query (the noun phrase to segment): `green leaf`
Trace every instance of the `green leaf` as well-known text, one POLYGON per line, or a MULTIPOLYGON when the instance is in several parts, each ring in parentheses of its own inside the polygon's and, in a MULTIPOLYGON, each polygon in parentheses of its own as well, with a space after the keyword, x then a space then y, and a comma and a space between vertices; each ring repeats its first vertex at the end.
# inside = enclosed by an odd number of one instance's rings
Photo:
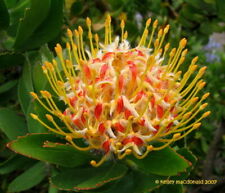
POLYGON ((157 193, 181 193, 185 192, 183 190, 183 185, 179 184, 171 184, 167 185, 164 185, 159 188, 156 192, 157 193))
POLYGON ((51 90, 48 82, 47 79, 42 70, 41 65, 44 61, 49 60, 49 61, 53 59, 53 56, 46 44, 45 46, 41 48, 39 52, 36 52, 27 56, 27 64, 25 64, 25 67, 23 75, 20 82, 19 87, 20 87, 18 91, 20 102, 22 105, 27 120, 28 130, 31 133, 46 133, 48 130, 38 122, 32 118, 31 119, 30 113, 34 113, 39 115, 44 120, 46 120, 45 114, 48 113, 36 100, 33 100, 29 93, 29 92, 34 90, 38 95, 40 90, 51 90), (29 84, 24 84, 28 81, 29 79, 29 84))
POLYGON ((216 20, 212 21, 208 21, 206 20, 205 22, 201 23, 200 28, 201 29, 199 29, 202 34, 209 35, 215 32, 222 32, 224 27, 219 25, 217 21, 216 20))
POLYGON ((153 174, 165 176, 169 176, 176 175, 180 172, 185 171, 185 169, 189 166, 189 162, 177 153, 171 148, 167 147, 159 151, 153 151, 148 154, 144 159, 137 159, 131 156, 129 161, 131 161, 135 164, 137 168, 147 174, 153 174))
POLYGON ((81 168, 68 169, 64 169, 57 175, 51 178, 51 183, 56 186, 60 189, 67 190, 89 190, 97 188, 109 182, 119 179, 124 176, 127 171, 127 167, 124 165, 116 163, 115 164, 109 163, 106 164, 96 168, 95 167, 81 168))
POLYGON ((216 0, 216 5, 219 16, 221 19, 225 20, 225 13, 224 15, 225 11, 225 1, 223 0, 216 0))
POLYGON ((9 26, 9 22, 10 20, 8 11, 6 6, 4 0, 0 0, 0 30, 5 29, 9 26))
POLYGON ((72 12, 74 16, 78 16, 81 15, 84 9, 83 2, 84 4, 83 0, 76 0, 72 5, 70 9, 71 9, 71 13, 72 12))
POLYGON ((16 6, 18 2, 14 0, 8 0, 5 2, 7 7, 10 9, 16 6))
POLYGON ((183 7, 181 12, 182 16, 183 16, 190 21, 198 21, 199 23, 205 19, 203 14, 200 14, 202 13, 198 10, 200 9, 197 9, 189 5, 187 5, 183 7))
POLYGON ((59 191, 57 188, 50 184, 49 186, 48 193, 58 193, 59 191))
POLYGON ((31 158, 44 161, 51 163, 56 164, 67 167, 75 167, 79 165, 87 164, 92 158, 87 152, 78 151, 71 146, 69 145, 61 144, 57 143, 61 141, 60 139, 51 134, 28 134, 28 135, 21 137, 16 140, 9 143, 8 142, 8 147, 12 150, 18 153, 31 158), (54 142, 56 143, 54 146, 49 146, 45 144, 47 141, 54 142))
POLYGON ((122 193, 126 192, 133 193, 146 193, 153 190, 161 185, 158 181, 168 179, 168 177, 155 175, 151 174, 145 174, 141 172, 132 170, 130 170, 121 178, 117 180, 107 183, 102 186, 92 190, 93 189, 82 192, 91 193, 122 193))
POLYGON ((184 26, 188 28, 193 28, 194 26, 194 25, 191 21, 187 20, 182 14, 179 16, 179 23, 183 26, 184 26))
MULTIPOLYGON (((134 190, 135 184, 134 177, 132 172, 130 172, 128 173, 120 179, 118 180, 116 180, 104 185, 99 188, 92 190, 87 191, 85 192, 96 193, 124 193, 126 192, 133 193, 133 188, 134 190)), ((137 192, 140 193, 142 192, 137 192)))
POLYGON ((11 89, 17 84, 17 80, 11 80, 6 83, 0 86, 0 94, 5 92, 11 89))
POLYGON ((191 162, 191 168, 194 167, 197 161, 197 160, 196 156, 188 149, 186 148, 182 148, 178 150, 177 149, 177 153, 178 153, 182 156, 187 160, 190 162, 191 162))
POLYGON ((2 108, 4 109, 0 109, 0 128, 10 140, 16 139, 17 137, 18 136, 22 136, 26 134, 27 133, 25 119, 17 114, 17 113, 10 109, 2 108))
POLYGON ((46 171, 45 164, 40 162, 39 162, 14 179, 9 185, 8 190, 8 192, 18 192, 26 190, 31 188, 35 186, 41 182, 46 176, 47 172, 46 171))
POLYGON ((41 69, 41 65, 42 59, 43 58, 51 56, 47 55, 46 47, 44 55, 42 52, 42 58, 39 55, 38 56, 39 52, 32 52, 26 55, 26 62, 24 65, 23 73, 22 76, 19 81, 18 90, 18 95, 19 101, 23 111, 26 116, 27 123, 28 127, 28 131, 32 133, 43 133, 47 132, 47 129, 37 122, 37 121, 30 117, 30 113, 35 113, 39 114, 39 112, 42 116, 47 113, 39 103, 32 99, 29 92, 33 91, 37 91, 44 90, 47 84, 47 81, 41 69))
POLYGON ((18 1, 12 0, 7 0, 6 2, 7 6, 10 11, 10 26, 8 28, 7 32, 12 38, 13 36, 13 43, 12 48, 15 42, 15 41, 14 37, 16 36, 18 29, 18 27, 20 23, 21 18, 25 17, 24 16, 25 9, 30 7, 31 1, 29 0, 18 1))
POLYGON ((46 117, 44 116, 47 112, 36 100, 32 101, 31 101, 29 106, 27 110, 26 117, 27 122, 28 130, 30 133, 47 133, 48 131, 48 129, 42 125, 36 120, 33 119, 30 115, 30 113, 34 113, 38 115, 42 120, 46 120, 46 117))
POLYGON ((21 54, 17 54, 10 52, 2 52, 4 53, 0 53, 0 69, 3 69, 8 68, 14 66, 18 66, 22 64, 23 64, 24 60, 24 56, 21 54))
POLYGON ((189 4, 194 7, 200 10, 203 9, 203 11, 205 7, 206 9, 207 5, 204 1, 200 0, 185 0, 186 3, 189 4))
POLYGON ((162 184, 158 183, 161 181, 159 180, 165 180, 169 178, 166 176, 162 176, 151 174, 145 174, 141 172, 135 171, 134 172, 134 181, 135 185, 133 189, 132 193, 141 193, 148 192, 160 186, 162 184))
POLYGON ((20 20, 20 22, 17 33, 14 47, 17 49, 23 46, 24 44, 27 40, 37 28, 43 21, 47 16, 50 8, 51 2, 51 0, 40 1, 38 0, 31 0, 31 7, 26 9, 25 11, 24 18, 20 20))
POLYGON ((177 153, 178 153, 182 156, 187 160, 189 161, 189 166, 186 170, 186 171, 181 173, 177 176, 175 176, 171 177, 171 179, 176 180, 180 180, 187 179, 187 178, 189 175, 191 171, 195 165, 197 161, 197 158, 193 155, 191 151, 186 148, 182 148, 178 150, 177 149, 177 153))
POLYGON ((33 80, 33 85, 36 93, 37 92, 41 90, 45 90, 48 84, 48 81, 46 77, 43 72, 41 63, 40 61, 40 65, 38 62, 35 66, 34 64, 33 71, 33 76, 32 74, 33 80))
POLYGON ((5 92, 0 94, 0 105, 3 109, 5 107, 8 108, 13 108, 17 106, 18 105, 17 98, 17 86, 14 87, 9 90, 5 92))
POLYGON ((42 23, 34 32, 30 38, 23 44, 23 49, 33 49, 39 47, 39 46, 52 40, 58 36, 61 30, 61 28, 63 20, 63 1, 61 0, 52 0, 49 12, 46 18, 42 23))
POLYGON ((35 55, 26 55, 26 61, 24 65, 22 77, 20 78, 18 88, 18 96, 20 104, 24 113, 25 114, 26 114, 31 101, 31 97, 29 93, 29 92, 33 91, 33 86, 31 72, 32 74, 31 67, 31 60, 32 62, 35 58, 35 55))
POLYGON ((27 158, 20 155, 15 155, 4 162, 0 164, 0 173, 1 175, 13 172, 14 170, 18 170, 25 167, 27 168, 27 166, 29 166, 32 162, 33 164, 33 160, 27 158))
MULTIPOLYGON (((43 44, 53 40, 60 34, 63 21, 63 1, 61 0, 48 0, 43 3, 37 0, 32 0, 31 3, 31 7, 30 9, 25 11, 24 21, 23 19, 20 24, 19 29, 20 29, 21 24, 23 27, 25 22, 29 23, 31 22, 28 15, 30 14, 31 15, 38 20, 38 25, 31 26, 31 30, 28 30, 29 34, 30 35, 25 35, 22 40, 21 39, 20 41, 18 36, 16 37, 15 48, 18 49, 24 50, 37 48, 43 44), (43 14, 42 13, 38 13, 37 9, 40 9, 38 8, 32 9, 32 2, 34 2, 39 7, 45 6, 44 15, 42 15, 46 17, 42 17, 40 21, 38 16, 43 14), (44 3, 47 3, 46 7, 44 3)), ((21 30, 21 31, 25 31, 26 29, 24 26, 21 30)))
POLYGON ((47 45, 43 45, 45 46, 42 46, 39 52, 39 53, 41 56, 39 60, 33 67, 33 73, 32 73, 34 89, 36 92, 41 90, 45 90, 46 88, 49 84, 45 74, 43 72, 42 68, 42 64, 46 61, 52 61, 52 60, 54 57, 52 53, 49 49, 47 45))
POLYGON ((47 44, 43 45, 40 49, 40 52, 42 60, 42 62, 47 61, 45 60, 51 61, 54 57, 53 53, 52 52, 49 48, 47 44))
POLYGON ((160 183, 155 181, 166 180, 168 177, 149 174, 148 175, 137 171, 128 171, 126 174, 126 175, 119 179, 103 185, 103 186, 97 188, 92 190, 92 189, 83 192, 98 193, 122 193, 126 192, 133 193, 145 193, 153 190, 154 189, 159 187, 160 185, 160 183))
POLYGON ((210 4, 214 4, 216 0, 204 0, 205 2, 210 4))

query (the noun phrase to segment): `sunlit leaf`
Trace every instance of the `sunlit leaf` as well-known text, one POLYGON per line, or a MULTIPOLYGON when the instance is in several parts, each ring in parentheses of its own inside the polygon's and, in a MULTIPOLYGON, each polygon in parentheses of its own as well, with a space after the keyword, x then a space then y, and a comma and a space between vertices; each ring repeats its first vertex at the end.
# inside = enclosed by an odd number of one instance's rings
POLYGON ((119 179, 124 176, 127 170, 126 166, 116 163, 114 164, 109 164, 102 166, 96 168, 91 166, 86 168, 85 168, 63 169, 59 174, 51 178, 51 183, 52 183, 56 186, 61 189, 68 190, 89 190, 94 189, 103 185, 109 182, 119 179))
POLYGON ((133 163, 137 165, 135 166, 144 173, 148 174, 153 174, 165 176, 177 175, 180 172, 185 171, 188 166, 189 166, 189 162, 177 153, 172 149, 168 147, 158 151, 153 151, 148 154, 148 156, 143 159, 141 159, 131 158, 133 163))
POLYGON ((61 144, 57 144, 60 140, 60 139, 51 134, 30 134, 25 136, 21 137, 16 140, 9 143, 8 146, 10 149, 18 153, 31 158, 48 162, 66 167, 74 167, 79 165, 88 164, 88 163, 91 159, 91 157, 88 153, 76 150, 72 146, 68 145, 61 144), (57 143, 53 146, 47 146, 43 145, 48 141, 57 143))

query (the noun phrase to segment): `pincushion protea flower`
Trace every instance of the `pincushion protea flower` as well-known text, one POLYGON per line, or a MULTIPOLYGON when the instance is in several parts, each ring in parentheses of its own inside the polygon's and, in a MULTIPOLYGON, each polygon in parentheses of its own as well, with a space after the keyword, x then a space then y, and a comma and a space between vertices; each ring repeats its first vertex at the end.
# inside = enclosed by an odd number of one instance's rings
POLYGON ((201 125, 200 121, 211 113, 209 111, 204 113, 196 119, 195 118, 208 104, 203 102, 210 94, 205 94, 200 98, 196 96, 206 83, 201 79, 207 67, 201 67, 196 74, 198 56, 193 59, 187 71, 183 74, 179 69, 185 58, 187 52, 185 48, 187 41, 184 37, 180 42, 178 48, 169 49, 170 43, 164 44, 164 40, 169 29, 169 25, 159 28, 158 34, 154 35, 158 24, 157 19, 153 22, 151 34, 149 30, 151 19, 147 20, 145 28, 138 45, 131 49, 127 38, 128 34, 125 30, 125 22, 121 21, 121 36, 112 41, 111 17, 107 16, 105 22, 105 38, 104 43, 100 43, 97 33, 93 38, 91 27, 91 20, 87 17, 88 36, 90 44, 90 49, 84 48, 83 35, 83 30, 80 26, 74 33, 68 29, 69 41, 64 52, 58 43, 55 48, 59 61, 54 60, 45 62, 42 66, 43 71, 56 95, 65 103, 65 109, 59 109, 54 100, 51 93, 45 90, 40 92, 43 99, 33 92, 30 94, 50 113, 45 115, 52 126, 42 120, 35 114, 30 115, 51 131, 64 136, 67 141, 78 150, 84 151, 95 149, 103 153, 102 159, 97 163, 94 159, 90 163, 94 166, 99 166, 113 154, 120 160, 131 153, 139 159, 143 158, 151 151, 159 150, 182 138, 201 125), (77 141, 80 138, 84 140, 86 147, 78 146, 77 141), (56 120, 58 117, 65 126, 60 127, 56 120), (160 147, 155 142, 162 142, 160 147))

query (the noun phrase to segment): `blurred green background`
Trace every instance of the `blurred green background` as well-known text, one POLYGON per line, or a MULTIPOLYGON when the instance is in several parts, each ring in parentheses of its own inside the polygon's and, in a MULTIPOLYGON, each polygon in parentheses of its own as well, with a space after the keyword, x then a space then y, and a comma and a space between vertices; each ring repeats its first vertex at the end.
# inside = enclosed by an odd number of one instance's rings
MULTIPOLYGON (((129 35, 128 40, 135 45, 143 30, 147 18, 158 19, 161 25, 170 24, 171 28, 167 40, 175 47, 182 37, 187 37, 189 51, 184 68, 194 56, 199 56, 199 66, 207 65, 208 69, 205 78, 207 85, 203 92, 210 92, 208 110, 212 111, 211 116, 203 121, 201 128, 176 144, 182 146, 189 147, 199 160, 188 179, 219 179, 218 183, 214 185, 189 185, 185 186, 184 192, 193 193, 209 192, 224 193, 225 189, 225 50, 225 0, 219 0, 64 0, 0 0, 0 129, 0 163, 0 192, 7 192, 8 187, 12 186, 18 176, 26 171, 34 163, 19 156, 16 159, 12 152, 5 147, 6 142, 23 133, 23 131, 4 132, 5 124, 9 131, 16 123, 18 128, 27 128, 26 121, 29 130, 42 131, 33 125, 33 120, 24 117, 35 107, 30 106, 30 98, 27 92, 33 89, 33 83, 40 85, 44 84, 39 66, 43 61, 52 57, 50 50, 53 50, 56 43, 66 44, 66 28, 76 29, 79 25, 84 26, 86 17, 90 17, 94 23, 93 31, 102 35, 106 13, 111 13, 114 34, 120 34, 119 24, 122 18, 126 21, 126 29, 129 35)), ((34 179, 33 183, 22 188, 23 192, 51 193, 58 192, 52 187, 48 187, 48 180, 46 175, 34 179)))

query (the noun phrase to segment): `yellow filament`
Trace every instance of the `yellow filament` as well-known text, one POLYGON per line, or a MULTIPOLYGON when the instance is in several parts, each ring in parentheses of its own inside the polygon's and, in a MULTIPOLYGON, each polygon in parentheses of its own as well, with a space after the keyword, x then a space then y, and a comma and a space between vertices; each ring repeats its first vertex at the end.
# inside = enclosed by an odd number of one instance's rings
POLYGON ((111 32, 111 17, 108 13, 107 17, 108 23, 108 37, 109 35, 108 39, 110 44, 112 43, 111 32))
MULTIPOLYGON (((35 98, 33 99, 35 99, 48 111, 51 113, 55 113, 50 109, 40 100, 38 96, 35 98)), ((33 92, 29 93, 33 96, 33 92)))
POLYGON ((95 36, 96 47, 96 51, 95 55, 96 55, 99 49, 99 38, 98 34, 95 34, 94 38, 95 36))
POLYGON ((152 55, 148 58, 146 67, 144 72, 141 76, 141 80, 140 84, 134 92, 132 93, 131 98, 132 98, 143 88, 144 80, 146 76, 147 73, 150 69, 155 63, 155 57, 152 55))
POLYGON ((120 154, 118 154, 118 159, 120 160, 124 158, 126 156, 130 154, 131 154, 132 150, 130 149, 126 149, 124 153, 120 154))
MULTIPOLYGON (((70 40, 70 45, 71 43, 72 47, 73 54, 76 60, 77 64, 79 64, 80 60, 77 50, 77 47, 74 43, 73 39, 73 35, 72 31, 68 29, 67 32, 68 36, 70 40)), ((79 35, 78 33, 77 35, 79 35)))
POLYGON ((142 111, 139 115, 138 119, 139 121, 147 110, 149 105, 152 94, 153 93, 148 93, 148 98, 147 96, 148 99, 142 111))
POLYGON ((70 142, 73 147, 78 150, 83 151, 87 151, 91 149, 93 148, 91 146, 85 147, 81 147, 77 145, 73 142, 73 138, 71 136, 67 135, 66 138, 67 141, 70 142))
POLYGON ((167 43, 164 48, 164 50, 162 58, 166 58, 164 57, 166 56, 168 49, 169 51, 170 43, 167 43))
POLYGON ((80 133, 76 132, 74 128, 72 128, 72 127, 66 118, 62 113, 58 113, 58 117, 63 121, 67 128, 72 134, 73 132, 74 137, 77 138, 81 138, 82 136, 80 133))
POLYGON ((197 128, 202 124, 199 122, 210 114, 210 111, 209 111, 205 113, 193 123, 192 124, 180 129, 175 129, 171 130, 168 132, 160 136, 163 137, 172 133, 178 132, 182 132, 194 126, 197 128))
POLYGON ((56 87, 52 81, 52 80, 47 73, 45 74, 51 87, 55 93, 59 96, 60 96, 60 95, 56 87))
POLYGON ((151 46, 152 40, 156 29, 158 24, 158 20, 155 20, 153 24, 153 28, 150 38, 147 48, 150 48, 151 46))
POLYGON ((83 41, 83 30, 81 26, 79 26, 78 29, 79 34, 80 38, 78 39, 80 39, 80 43, 81 51, 83 57, 85 61, 87 60, 85 55, 83 41))
POLYGON ((72 105, 71 105, 69 100, 66 94, 65 88, 64 87, 64 83, 60 82, 62 81, 57 81, 58 87, 60 88, 62 96, 61 94, 62 97, 63 95, 63 100, 69 107, 72 112, 76 112, 76 111, 72 105))
POLYGON ((177 65, 176 66, 176 67, 173 71, 175 74, 179 68, 182 63, 183 65, 184 60, 185 62, 185 57, 181 57, 177 65))
MULTIPOLYGON (((180 120, 178 119, 182 118, 180 123, 178 125, 171 129, 169 130, 175 130, 183 125, 184 125, 190 121, 196 116, 194 115, 197 115, 201 108, 197 109, 199 110, 195 112, 191 118, 190 118, 186 121, 184 121, 186 118, 187 117, 198 107, 202 100, 201 101, 200 100, 198 104, 196 104, 196 105, 192 110, 184 115, 182 115, 186 112, 185 111, 180 114, 174 119, 170 121, 169 121, 167 125, 175 121, 176 120, 180 120)), ((165 135, 161 135, 162 131, 164 131, 166 129, 166 125, 164 126, 163 126, 158 130, 157 134, 148 140, 149 141, 151 141, 159 137, 163 136, 165 135)), ((169 109, 166 111, 169 112, 169 109)), ((165 118, 160 119, 162 120, 165 118)), ((164 115, 166 114, 165 112, 164 115)))
MULTIPOLYGON (((65 65, 65 63, 62 53, 62 49, 60 45, 61 44, 57 44, 57 47, 56 45, 55 50, 60 60, 61 65, 63 69, 64 73, 66 77, 70 76, 69 71, 68 73, 67 69, 65 65)), ((57 78, 54 79, 57 80, 57 78)))
POLYGON ((129 32, 125 31, 124 35, 124 39, 125 41, 128 37, 128 33, 129 32))
POLYGON ((176 65, 179 58, 181 54, 183 48, 185 47, 186 43, 186 39, 182 39, 180 42, 179 46, 173 59, 171 62, 171 63, 172 64, 168 63, 169 66, 168 73, 171 72, 176 65))
MULTIPOLYGON (((192 116, 190 116, 185 122, 185 119, 182 119, 180 123, 178 125, 171 129, 172 130, 170 131, 175 130, 180 127, 187 124, 189 122, 194 118, 195 118, 196 115, 207 106, 207 103, 206 103, 202 105, 201 104, 200 108, 193 113, 192 116)), ((192 113, 193 111, 194 110, 189 111, 192 113)))
POLYGON ((72 43, 71 45, 72 45, 73 54, 75 58, 78 65, 80 66, 80 61, 79 54, 78 53, 76 44, 72 43))
POLYGON ((66 46, 69 58, 70 61, 73 62, 73 59, 71 53, 71 47, 69 43, 70 42, 66 42, 66 46))
POLYGON ((178 91, 180 92, 186 84, 186 83, 189 79, 192 74, 194 73, 197 68, 197 65, 191 65, 188 70, 184 75, 180 83, 180 85, 178 91))
POLYGON ((160 49, 164 41, 165 37, 169 30, 170 26, 171 25, 167 25, 164 29, 163 31, 163 35, 160 42, 159 47, 160 49))
POLYGON ((194 98, 203 87, 204 87, 205 83, 206 82, 204 82, 201 80, 200 80, 192 91, 189 95, 181 104, 182 107, 186 102, 192 98, 194 98))
POLYGON ((191 115, 191 114, 197 107, 198 109, 198 107, 201 103, 203 99, 201 99, 196 105, 195 102, 196 103, 198 99, 198 97, 194 98, 191 100, 181 108, 183 109, 179 111, 181 111, 179 114, 173 121, 182 119, 183 120, 187 118, 188 117, 190 117, 187 115, 191 115), (187 112, 191 106, 192 106, 194 105, 195 103, 195 105, 194 107, 191 108, 191 112, 190 110, 187 114, 187 112))
MULTIPOLYGON (((48 105, 52 111, 53 112, 55 112, 56 108, 55 110, 55 106, 54 108, 50 101, 49 99, 50 98, 46 96, 46 92, 48 91, 40 91, 42 95, 45 99, 48 104, 48 105)), ((50 93, 49 92, 49 94, 50 94, 50 93)))
POLYGON ((194 79, 189 85, 188 87, 181 92, 181 96, 183 97, 188 94, 190 90, 194 87, 197 81, 203 76, 206 69, 206 67, 202 67, 199 71, 197 75, 194 79))
POLYGON ((61 135, 66 135, 66 134, 56 123, 51 115, 47 114, 46 113, 46 118, 51 122, 52 122, 55 127, 59 132, 61 135))
POLYGON ((42 66, 43 71, 47 78, 49 83, 53 90, 57 95, 59 95, 59 91, 58 90, 57 85, 56 85, 54 80, 55 80, 53 76, 53 71, 50 69, 46 70, 48 69, 44 66, 42 66))
POLYGON ((154 55, 158 55, 157 54, 159 50, 158 49, 159 43, 159 39, 157 38, 154 43, 154 55))
POLYGON ((49 98, 49 102, 52 104, 56 111, 57 112, 61 112, 57 106, 52 98, 49 98))
POLYGON ((168 140, 168 142, 163 145, 159 147, 154 147, 153 150, 156 151, 163 149, 168 146, 175 141, 176 137, 171 138, 173 139, 168 140))
POLYGON ((138 159, 142 159, 146 157, 150 151, 151 151, 155 148, 151 145, 149 145, 146 147, 146 151, 141 155, 138 155, 134 150, 133 152, 134 156, 138 159))
POLYGON ((161 98, 160 98, 159 102, 160 104, 163 99, 164 101, 164 98, 168 95, 170 91, 174 86, 176 83, 175 79, 174 81, 170 81, 169 84, 168 88, 161 98))
POLYGON ((148 31, 149 30, 145 29, 141 38, 139 42, 138 47, 143 46, 145 45, 146 39, 148 35, 148 31))
POLYGON ((121 20, 121 25, 120 23, 121 31, 121 40, 123 43, 124 37, 124 30, 125 24, 124 20, 121 20))
POLYGON ((108 45, 109 43, 109 21, 107 17, 106 16, 105 25, 105 45, 108 45))
POLYGON ((80 43, 80 39, 78 30, 74 30, 75 35, 77 44, 78 53, 78 57, 79 59, 83 59, 82 56, 81 47, 80 43))
POLYGON ((90 46, 92 55, 94 55, 94 50, 92 38, 93 38, 92 35, 91 26, 91 22, 90 18, 87 17, 86 19, 86 23, 88 27, 88 37, 90 42, 90 46))
POLYGON ((105 161, 108 156, 108 154, 104 155, 98 163, 94 160, 91 161, 90 164, 95 167, 98 167, 105 162, 105 161))
POLYGON ((174 57, 176 52, 176 48, 174 48, 170 51, 169 55, 169 59, 167 63, 166 68, 162 76, 162 78, 164 78, 168 72, 171 65, 170 65, 172 60, 173 60, 174 57))
POLYGON ((56 70, 56 72, 60 80, 63 82, 63 79, 59 70, 57 61, 54 59, 53 58, 52 63, 56 70))
POLYGON ((139 42, 138 47, 142 46, 143 45, 144 47, 146 39, 148 35, 148 28, 151 22, 151 18, 149 18, 146 22, 145 28, 143 32, 142 36, 139 42))
POLYGON ((40 119, 39 118, 38 116, 32 113, 29 115, 34 119, 36 120, 42 125, 51 131, 60 135, 62 135, 62 133, 52 128, 46 124, 40 119))
POLYGON ((75 76, 76 78, 76 76, 75 72, 74 67, 71 60, 66 60, 66 67, 69 68, 67 69, 71 71, 69 71, 70 77, 72 80, 75 76))
POLYGON ((174 130, 168 132, 167 134, 178 132, 182 132, 192 127, 196 124, 199 123, 200 125, 199 121, 200 121, 204 118, 206 117, 202 116, 193 123, 183 128, 174 130))
POLYGON ((175 141, 179 140, 183 138, 193 131, 193 130, 198 129, 194 126, 186 132, 175 140, 175 141))

